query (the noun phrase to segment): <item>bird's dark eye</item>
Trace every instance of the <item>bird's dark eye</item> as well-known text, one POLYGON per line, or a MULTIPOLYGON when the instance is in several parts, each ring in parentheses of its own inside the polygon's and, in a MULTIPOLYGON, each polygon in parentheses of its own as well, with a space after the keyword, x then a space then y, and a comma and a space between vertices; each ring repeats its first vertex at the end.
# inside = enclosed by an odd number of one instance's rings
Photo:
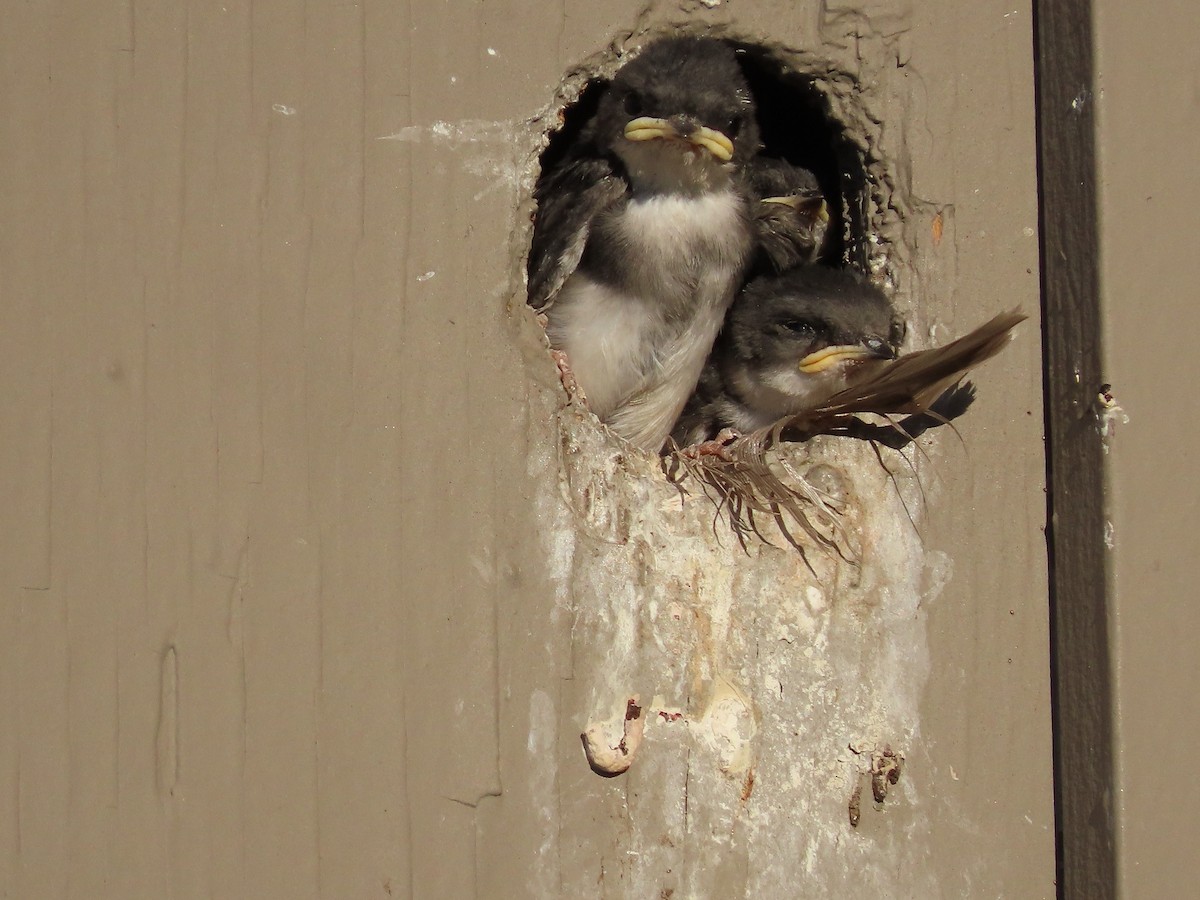
POLYGON ((734 117, 729 123, 725 131, 726 136, 731 139, 735 139, 740 131, 742 126, 742 122, 741 117, 734 117))
POLYGON ((642 99, 638 93, 634 91, 629 91, 624 98, 624 109, 627 114, 631 116, 639 116, 643 111, 643 104, 642 99))
POLYGON ((781 333, 787 333, 794 336, 803 337, 815 335, 816 329, 814 323, 804 320, 786 320, 778 324, 781 333))

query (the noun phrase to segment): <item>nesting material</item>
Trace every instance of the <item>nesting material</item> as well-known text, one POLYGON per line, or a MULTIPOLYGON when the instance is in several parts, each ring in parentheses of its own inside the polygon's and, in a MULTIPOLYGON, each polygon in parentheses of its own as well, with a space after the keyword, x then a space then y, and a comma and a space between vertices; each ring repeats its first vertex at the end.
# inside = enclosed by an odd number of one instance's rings
POLYGON ((966 335, 942 347, 913 352, 892 360, 870 363, 853 385, 813 406, 762 429, 739 436, 729 435, 687 448, 671 447, 663 457, 664 472, 685 491, 689 478, 715 503, 718 517, 724 517, 743 546, 752 537, 767 541, 761 526, 769 521, 787 542, 804 554, 801 533, 820 549, 852 560, 856 554, 842 525, 843 502, 808 483, 781 449, 822 434, 859 438, 893 447, 904 446, 930 427, 947 423, 965 410, 973 400, 974 388, 962 380, 968 371, 1003 350, 1012 337, 1012 329, 1027 318, 1019 309, 998 315, 966 335), (863 417, 883 417, 883 425, 863 417))

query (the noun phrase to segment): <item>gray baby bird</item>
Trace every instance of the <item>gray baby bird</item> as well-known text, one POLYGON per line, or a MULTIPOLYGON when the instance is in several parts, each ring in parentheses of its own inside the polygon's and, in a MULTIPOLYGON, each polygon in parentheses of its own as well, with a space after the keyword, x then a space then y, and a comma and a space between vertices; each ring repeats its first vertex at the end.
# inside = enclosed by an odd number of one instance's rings
POLYGON ((561 164, 543 177, 536 190, 537 211, 529 264, 529 303, 547 316, 547 333, 552 347, 563 352, 594 413, 629 443, 651 452, 659 450, 697 382, 722 321, 742 281, 755 245, 750 206, 740 174, 759 147, 752 97, 732 47, 718 40, 682 36, 657 41, 617 72, 592 119, 561 164))
POLYGON ((782 272, 795 266, 814 263, 821 255, 830 221, 827 204, 814 173, 783 160, 759 155, 747 167, 746 178, 751 196, 755 231, 759 244, 759 252, 754 267, 756 272, 782 272))
POLYGON ((799 266, 779 275, 760 276, 749 283, 736 300, 697 387, 671 434, 677 444, 685 446, 708 440, 727 428, 743 433, 765 427, 815 404, 847 387, 863 361, 893 359, 903 332, 887 296, 855 272, 816 266, 799 266))

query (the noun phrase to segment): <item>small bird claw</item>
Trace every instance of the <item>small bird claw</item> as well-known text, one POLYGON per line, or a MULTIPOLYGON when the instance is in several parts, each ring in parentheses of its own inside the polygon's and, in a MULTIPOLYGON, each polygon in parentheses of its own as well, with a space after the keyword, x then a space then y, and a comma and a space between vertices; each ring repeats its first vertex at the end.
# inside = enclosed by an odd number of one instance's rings
POLYGON ((731 428, 725 428, 716 435, 713 439, 684 448, 681 452, 690 458, 699 458, 705 456, 714 456, 731 463, 733 459, 728 449, 729 445, 740 436, 739 432, 731 428))
POLYGON ((570 366, 568 357, 564 351, 552 349, 550 353, 558 369, 561 382, 570 400, 577 400, 587 408, 588 404, 586 395, 576 379, 570 366))

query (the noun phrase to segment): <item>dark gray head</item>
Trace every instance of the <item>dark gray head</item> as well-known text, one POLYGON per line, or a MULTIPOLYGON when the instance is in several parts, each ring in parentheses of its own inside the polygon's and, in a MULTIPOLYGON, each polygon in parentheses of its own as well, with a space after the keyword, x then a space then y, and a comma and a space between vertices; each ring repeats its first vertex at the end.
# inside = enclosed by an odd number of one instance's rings
POLYGON ((829 223, 828 208, 815 175, 808 170, 781 160, 757 155, 746 168, 745 178, 750 194, 754 201, 753 214, 762 257, 758 270, 780 272, 797 265, 814 262, 820 255, 829 223))
POLYGON ((747 179, 753 197, 758 200, 791 196, 804 196, 821 195, 821 190, 816 176, 809 170, 780 159, 759 155, 750 162, 747 168, 747 179))
POLYGON ((747 412, 764 423, 799 410, 845 387, 859 362, 894 358, 904 331, 885 295, 854 272, 804 265, 778 276, 763 276, 752 280, 735 300, 713 354, 723 380, 747 412))
POLYGON ((834 347, 847 349, 823 358, 830 361, 815 367, 814 372, 850 359, 893 358, 903 333, 886 295, 855 272, 807 265, 776 276, 755 278, 742 292, 731 309, 726 326, 731 353, 736 359, 766 363, 788 362, 799 366, 801 361, 834 347))
MULTIPOLYGON (((593 134, 598 144, 617 153, 629 169, 660 168, 655 156, 684 161, 690 166, 711 166, 731 171, 751 158, 759 144, 753 99, 733 48, 721 40, 694 37, 675 37, 656 41, 618 71, 598 108, 593 134)), ((630 174, 636 183, 637 173, 630 174)))

